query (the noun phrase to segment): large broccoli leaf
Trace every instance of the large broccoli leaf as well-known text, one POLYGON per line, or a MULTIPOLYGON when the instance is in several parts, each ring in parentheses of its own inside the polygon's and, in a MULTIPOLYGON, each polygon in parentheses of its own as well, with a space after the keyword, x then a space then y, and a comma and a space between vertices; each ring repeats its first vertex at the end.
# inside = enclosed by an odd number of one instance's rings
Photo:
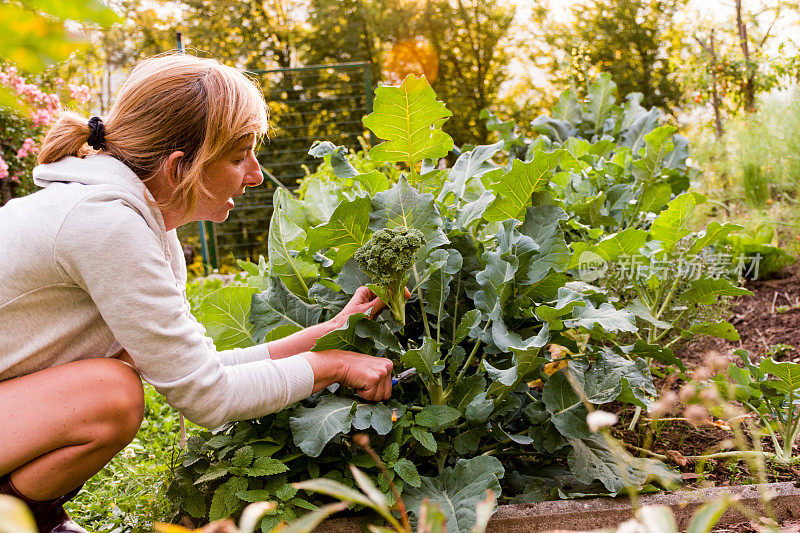
POLYGON ((271 277, 269 288, 265 291, 252 296, 252 307, 250 313, 250 321, 254 326, 252 337, 255 342, 263 342, 264 337, 276 327, 285 325, 292 326, 295 331, 318 324, 322 311, 322 306, 308 304, 289 291, 280 279, 276 277, 271 277))
POLYGON ((669 488, 680 485, 680 475, 662 463, 652 459, 634 457, 616 443, 611 445, 600 434, 594 434, 582 439, 571 438, 567 439, 572 448, 567 459, 571 470, 580 481, 588 483, 598 479, 613 495, 627 488, 639 489, 652 478, 669 488))
POLYGON ((562 154, 560 150, 548 153, 537 149, 534 154, 533 160, 526 163, 517 159, 513 160, 511 170, 502 176, 497 184, 493 185, 492 190, 497 196, 484 213, 484 218, 489 221, 502 221, 508 219, 522 219, 526 208, 531 204, 531 195, 536 192, 544 190, 548 188, 550 180, 562 154))
POLYGON ((341 398, 333 395, 324 395, 316 406, 309 408, 299 405, 294 408, 289 422, 295 444, 305 453, 311 457, 318 457, 327 443, 338 434, 348 432, 351 427, 357 403, 352 399, 341 398))
POLYGON ((349 258, 355 250, 366 243, 369 239, 368 225, 371 207, 369 198, 364 197, 358 197, 351 201, 344 200, 337 206, 327 223, 313 228, 308 231, 308 242, 309 250, 313 252, 327 248, 338 248, 340 254, 349 258))
POLYGON ((252 346, 253 327, 248 319, 252 297, 258 290, 251 287, 224 287, 205 297, 201 303, 199 311, 208 335, 213 339, 217 350, 226 350, 231 348, 252 346))
POLYGON ((279 188, 275 193, 274 199, 275 207, 270 223, 268 243, 268 249, 270 268, 271 273, 280 277, 288 289, 304 298, 308 297, 308 285, 307 280, 318 276, 317 266, 298 252, 306 247, 306 232, 292 220, 286 212, 281 207, 288 197, 288 193, 279 188))
POLYGON ((611 116, 615 101, 616 83, 612 81, 610 73, 603 73, 598 77, 597 81, 590 86, 588 92, 588 102, 586 107, 585 118, 591 123, 593 132, 598 138, 602 132, 605 120, 611 116))
POLYGON ((469 531, 476 523, 476 505, 486 497, 486 492, 491 489, 497 497, 502 491, 498 480, 504 476, 504 468, 497 458, 489 456, 479 456, 471 459, 459 459, 454 467, 445 468, 437 478, 422 477, 420 488, 407 487, 404 492, 404 500, 414 520, 418 520, 420 507, 425 499, 439 506, 447 519, 447 533, 455 533, 469 531))
POLYGON ((375 91, 374 112, 364 117, 363 122, 369 129, 385 142, 371 148, 370 157, 376 161, 405 162, 413 166, 424 159, 444 157, 453 147, 453 139, 440 128, 445 120, 452 115, 442 102, 436 100, 436 95, 424 77, 417 78, 410 74, 399 87, 379 85, 375 91))
POLYGON ((673 251, 677 242, 691 232, 690 222, 696 206, 696 201, 694 195, 690 193, 685 193, 669 202, 667 209, 661 213, 657 219, 653 222, 650 232, 651 238, 661 242, 663 250, 668 253, 673 251))
POLYGON ((529 237, 538 245, 538 249, 530 258, 520 265, 520 269, 524 271, 525 276, 522 282, 527 285, 539 282, 551 272, 563 272, 569 261, 570 252, 565 240, 564 233, 559 224, 560 220, 565 220, 569 217, 560 207, 549 205, 528 207, 524 222, 519 229, 520 233, 529 237))
POLYGON ((450 204, 450 202, 457 204, 477 200, 486 190, 480 178, 490 172, 500 170, 500 166, 492 162, 491 158, 504 147, 504 140, 494 144, 478 146, 472 150, 462 153, 447 174, 447 178, 443 183, 437 198, 440 202, 450 204))
POLYGON ((443 221, 435 205, 433 195, 426 193, 419 193, 415 188, 411 187, 406 179, 402 178, 395 186, 388 190, 375 195, 372 201, 374 209, 370 216, 370 229, 392 228, 396 227, 413 228, 422 231, 426 241, 420 254, 421 258, 425 256, 425 252, 450 242, 442 230, 443 221))

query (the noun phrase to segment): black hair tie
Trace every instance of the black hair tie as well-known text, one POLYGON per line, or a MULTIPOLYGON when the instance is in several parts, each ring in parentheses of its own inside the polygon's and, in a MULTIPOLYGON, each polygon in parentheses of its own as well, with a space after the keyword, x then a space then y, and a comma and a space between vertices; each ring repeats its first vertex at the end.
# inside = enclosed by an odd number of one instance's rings
POLYGON ((104 137, 105 132, 104 129, 104 125, 101 118, 97 116, 93 116, 88 122, 90 133, 89 138, 87 142, 90 147, 96 150, 104 149, 106 147, 104 137))

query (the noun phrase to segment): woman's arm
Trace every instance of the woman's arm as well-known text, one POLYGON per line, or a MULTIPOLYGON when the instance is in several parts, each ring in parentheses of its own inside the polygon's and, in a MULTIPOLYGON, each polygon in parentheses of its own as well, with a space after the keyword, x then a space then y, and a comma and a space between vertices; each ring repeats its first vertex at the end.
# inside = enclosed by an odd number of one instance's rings
POLYGON ((279 359, 310 351, 316 343, 319 338, 335 330, 345 326, 349 316, 358 313, 369 313, 370 318, 375 318, 383 309, 385 305, 375 294, 365 287, 360 287, 340 313, 330 320, 304 329, 286 337, 267 343, 270 358, 279 359))
POLYGON ((367 400, 378 401, 388 399, 391 395, 392 389, 391 378, 393 367, 392 361, 386 358, 377 357, 341 350, 325 350, 318 352, 307 352, 299 354, 309 362, 314 374, 313 392, 316 392, 334 383, 338 383, 355 389, 356 393, 367 400))

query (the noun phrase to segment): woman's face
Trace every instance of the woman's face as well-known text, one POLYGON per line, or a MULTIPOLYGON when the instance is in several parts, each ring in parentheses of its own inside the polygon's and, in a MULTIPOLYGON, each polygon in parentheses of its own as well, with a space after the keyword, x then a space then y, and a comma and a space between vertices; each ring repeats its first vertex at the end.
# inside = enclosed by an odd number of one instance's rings
POLYGON ((216 222, 223 222, 228 216, 229 211, 234 207, 234 198, 243 195, 246 187, 252 187, 262 184, 263 178, 259 164, 255 156, 254 150, 255 136, 251 134, 239 140, 228 153, 223 154, 221 158, 207 166, 205 171, 206 177, 205 184, 211 196, 201 196, 198 201, 193 218, 197 220, 204 220, 216 222))

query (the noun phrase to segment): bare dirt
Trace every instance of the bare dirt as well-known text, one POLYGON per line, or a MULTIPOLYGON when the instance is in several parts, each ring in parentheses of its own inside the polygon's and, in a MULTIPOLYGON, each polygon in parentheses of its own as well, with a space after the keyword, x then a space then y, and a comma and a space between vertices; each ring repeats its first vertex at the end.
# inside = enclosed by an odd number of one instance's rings
POLYGON ((735 301, 728 320, 735 326, 740 336, 739 341, 729 341, 708 337, 701 337, 681 347, 675 354, 689 366, 697 365, 709 350, 716 350, 724 354, 731 354, 735 349, 742 348, 748 350, 754 361, 773 354, 776 360, 800 362, 800 281, 800 262, 783 270, 781 277, 768 280, 746 281, 744 286, 755 294, 741 297, 735 301), (774 350, 775 345, 785 345, 793 348, 784 350, 774 350))
MULTIPOLYGON (((754 294, 741 297, 734 301, 727 320, 735 326, 741 338, 736 342, 704 336, 696 338, 676 350, 676 355, 685 362, 690 376, 711 351, 736 360, 733 351, 740 348, 747 350, 754 362, 766 357, 773 357, 779 361, 800 362, 800 263, 785 269, 781 276, 768 280, 748 281, 743 285, 754 294)), ((633 416, 633 407, 619 405, 616 411, 622 420, 615 432, 630 448, 631 452, 638 456, 637 447, 670 457, 669 463, 681 471, 686 488, 746 484, 755 482, 744 461, 724 460, 694 461, 691 457, 709 454, 727 448, 723 443, 732 438, 732 433, 724 428, 711 426, 695 427, 684 420, 679 410, 667 415, 666 419, 655 425, 644 419, 635 431, 624 429, 633 416)), ((793 481, 800 482, 800 467, 767 465, 767 482, 793 481)), ((672 390, 677 392, 683 381, 675 376, 655 380, 660 391, 672 390)), ((771 450, 771 443, 764 440, 764 450, 771 450)), ((742 525, 737 531, 747 531, 747 525, 742 525)))

